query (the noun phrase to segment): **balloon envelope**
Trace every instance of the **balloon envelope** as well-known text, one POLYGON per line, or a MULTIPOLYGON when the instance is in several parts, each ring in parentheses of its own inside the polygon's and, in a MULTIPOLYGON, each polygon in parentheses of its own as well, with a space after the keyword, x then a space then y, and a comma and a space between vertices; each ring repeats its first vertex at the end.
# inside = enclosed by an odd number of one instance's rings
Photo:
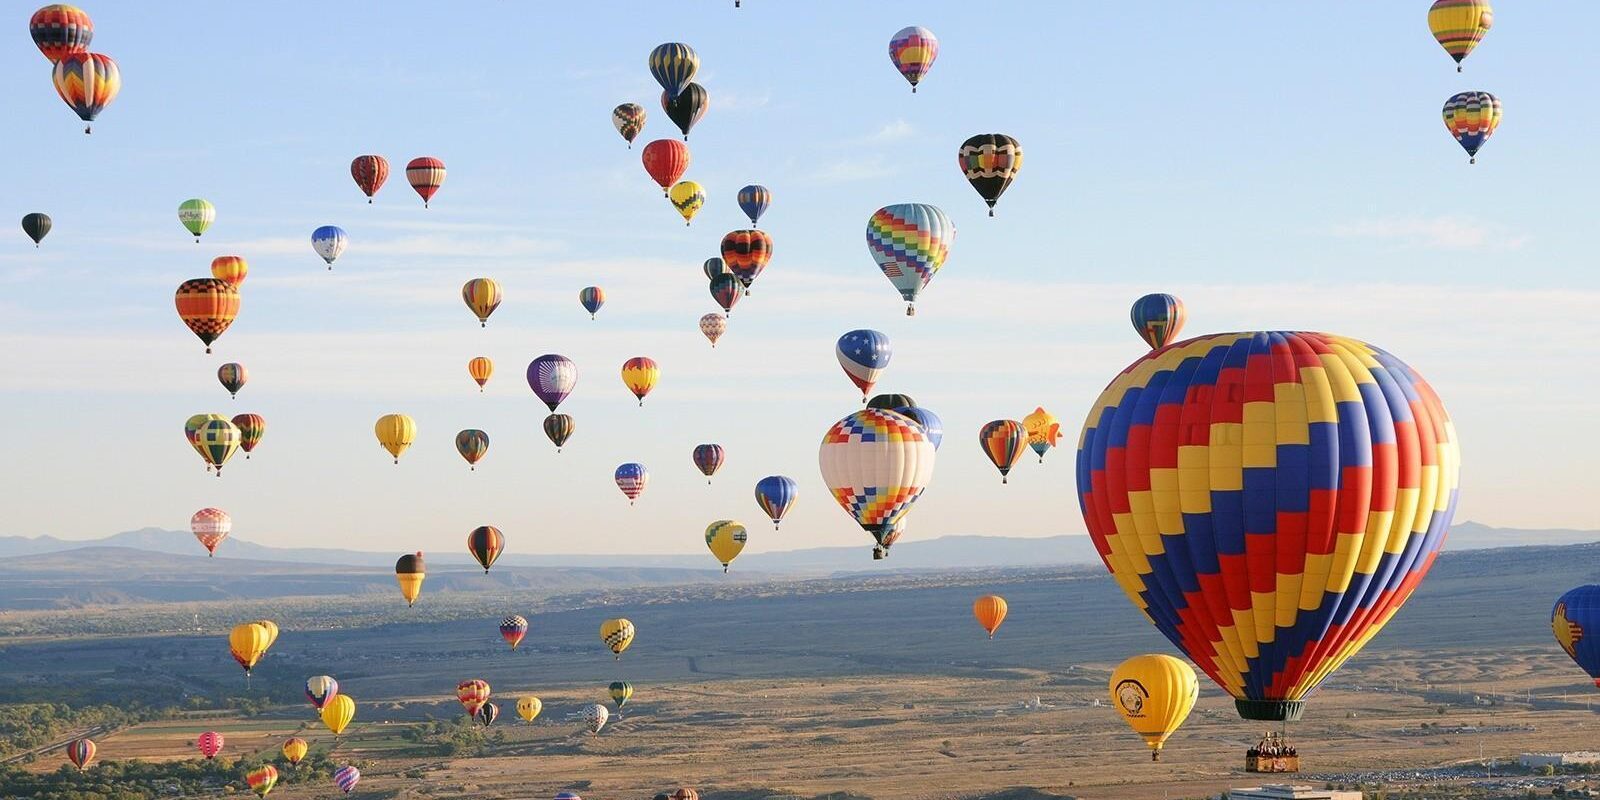
POLYGON ((1164 654, 1137 655, 1124 661, 1113 672, 1109 681, 1110 701, 1125 721, 1145 742, 1152 752, 1152 760, 1157 760, 1165 741, 1187 718, 1197 699, 1198 681, 1194 671, 1187 662, 1164 654))
POLYGON ((1460 454, 1454 426, 1433 389, 1409 366, 1377 347, 1347 337, 1307 332, 1245 332, 1203 336, 1148 353, 1117 376, 1095 402, 1085 422, 1077 455, 1077 487, 1086 527, 1111 572, 1136 608, 1234 699, 1242 717, 1259 720, 1298 719, 1304 698, 1383 627, 1419 585, 1443 542, 1456 506, 1460 454))
POLYGON ((1552 630, 1556 640, 1563 650, 1600 686, 1600 585, 1587 585, 1570 590, 1559 599, 1552 610, 1551 619, 1552 630))

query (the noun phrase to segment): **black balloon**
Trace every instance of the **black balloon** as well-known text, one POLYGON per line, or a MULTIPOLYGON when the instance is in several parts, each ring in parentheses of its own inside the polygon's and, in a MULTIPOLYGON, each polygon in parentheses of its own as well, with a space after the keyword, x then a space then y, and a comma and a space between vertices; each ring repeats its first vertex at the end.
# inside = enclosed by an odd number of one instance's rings
POLYGON ((691 82, 675 97, 669 97, 664 91, 661 97, 661 104, 668 117, 682 131, 685 141, 691 129, 705 114, 709 105, 709 96, 704 87, 697 83, 691 82))
POLYGON ((52 227, 52 220, 47 214, 35 212, 23 216, 21 224, 26 234, 34 241, 37 246, 50 231, 52 227))

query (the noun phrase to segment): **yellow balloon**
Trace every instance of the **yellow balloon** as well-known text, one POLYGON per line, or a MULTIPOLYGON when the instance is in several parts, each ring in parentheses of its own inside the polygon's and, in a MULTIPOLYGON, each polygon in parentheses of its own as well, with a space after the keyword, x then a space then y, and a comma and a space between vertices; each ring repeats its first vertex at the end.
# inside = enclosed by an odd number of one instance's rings
POLYGON ((712 554, 722 563, 726 574, 730 563, 742 552, 747 540, 747 530, 741 523, 731 520, 718 520, 707 526, 705 533, 705 541, 712 554))
POLYGON ((375 434, 379 442, 394 458, 396 465, 401 454, 413 443, 416 433, 416 427, 413 419, 406 414, 387 414, 380 418, 375 425, 375 434))
POLYGON ((531 722, 539 715, 542 709, 542 701, 538 697, 529 695, 519 699, 516 706, 516 710, 518 714, 524 721, 531 722))
POLYGON ((706 195, 702 186, 694 181, 680 181, 672 186, 669 191, 669 198, 674 206, 685 220, 687 227, 706 201, 706 195))
POLYGON ((238 624, 230 631, 229 642, 231 654, 248 675, 270 646, 271 634, 266 627, 256 622, 238 624))
POLYGON ((341 693, 328 700, 321 710, 321 718, 327 728, 336 736, 340 735, 355 716, 356 706, 352 698, 345 694, 341 693))
POLYGON ((1158 760, 1163 743, 1188 717, 1197 699, 1198 681, 1193 668, 1185 661, 1163 654, 1144 654, 1127 659, 1113 671, 1109 683, 1110 701, 1134 732, 1143 738, 1152 751, 1152 760, 1158 760))
POLYGON ((1034 450, 1041 464, 1046 452, 1058 444, 1060 433, 1060 425, 1056 417, 1041 407, 1037 407, 1034 411, 1023 418, 1022 421, 1030 448, 1034 450))
POLYGON ((635 636, 635 628, 632 622, 624 618, 618 618, 605 620, 600 628, 600 637, 605 644, 616 656, 620 661, 620 654, 629 647, 635 636))
POLYGON ((1435 0, 1430 9, 1428 19, 1430 30, 1438 42, 1457 63, 1458 73, 1461 69, 1460 64, 1472 51, 1492 26, 1494 13, 1488 0, 1435 0))
POLYGON ((309 748, 308 743, 303 739, 297 737, 291 738, 284 742, 281 749, 284 757, 291 765, 297 764, 307 755, 309 748))

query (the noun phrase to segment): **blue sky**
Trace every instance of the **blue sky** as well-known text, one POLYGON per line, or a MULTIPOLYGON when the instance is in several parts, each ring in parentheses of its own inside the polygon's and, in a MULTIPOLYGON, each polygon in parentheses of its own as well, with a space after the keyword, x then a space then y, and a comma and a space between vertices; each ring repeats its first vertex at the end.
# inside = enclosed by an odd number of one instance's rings
POLYGON ((1001 3, 979 15, 971 3, 704 2, 505 4, 464 14, 437 3, 92 4, 96 49, 119 60, 125 87, 88 136, 55 94, 18 6, 0 60, 0 94, 7 98, 8 217, 45 210, 57 227, 39 251, 16 228, 0 247, 0 413, 13 457, 0 464, 8 510, 0 533, 88 538, 144 524, 180 528, 201 505, 229 509, 237 535, 257 541, 386 550, 457 550, 474 525, 498 524, 518 552, 700 552, 705 523, 733 516, 751 525, 754 550, 868 543, 826 495, 815 465, 820 434, 859 400, 831 352, 843 331, 872 326, 892 336, 896 355, 881 389, 908 392, 943 416, 949 439, 907 535, 1080 533, 1069 447, 1020 466, 1004 488, 973 440, 981 423, 1044 406, 1061 417, 1069 445, 1099 387, 1144 349, 1125 321, 1128 302, 1146 291, 1173 291, 1187 301, 1190 333, 1276 327, 1326 330, 1369 340, 1407 360, 1436 386, 1464 439, 1461 517, 1502 525, 1600 527, 1589 485, 1596 451, 1593 311, 1600 288, 1593 266, 1596 107, 1581 101, 1600 61, 1588 40, 1594 9, 1508 4, 1461 76, 1426 31, 1426 2, 1265 5, 1001 3), (698 50, 712 109, 691 136, 691 177, 708 187, 708 205, 687 229, 609 124, 614 104, 639 101, 651 116, 639 143, 677 134, 660 110, 645 55, 660 41, 686 41, 698 50), (950 258, 910 320, 863 245, 865 219, 880 205, 910 201, 940 205, 959 229, 950 258), (695 329, 711 304, 699 267, 726 231, 743 226, 733 194, 750 181, 772 187, 775 257, 714 352, 695 329), (227 252, 250 259, 242 315, 209 358, 172 311, 171 289, 227 252), (256 456, 211 479, 179 433, 184 418, 202 411, 263 413, 270 428, 256 456), (991 221, 953 162, 965 137, 997 130, 1022 141, 1027 163, 991 221), (521 377, 528 360, 551 351, 578 361, 574 441, 558 456, 538 430, 544 413, 521 377), (1446 96, 1484 88, 1505 101, 1505 123, 1470 168, 1438 118, 1446 96), (908 23, 929 26, 943 42, 937 65, 914 96, 886 58, 887 37, 908 23), (801 499, 781 534, 762 528, 750 487, 771 472, 799 478, 801 499), (372 421, 393 410, 416 417, 420 440, 395 468, 372 437, 372 421), (507 300, 482 331, 459 299, 460 284, 481 274, 501 281, 507 300), (450 177, 427 212, 398 172, 422 154, 443 158, 450 177), (383 153, 397 171, 370 207, 347 176, 351 157, 383 153), (641 410, 620 382, 619 365, 634 354, 660 361, 663 379, 641 410), (197 247, 175 220, 176 204, 193 195, 213 200, 219 220, 197 247), (311 229, 340 224, 352 241, 331 275, 308 245, 311 229), (631 509, 610 478, 620 462, 645 462, 653 483, 631 509), (689 461, 693 445, 711 440, 728 447, 728 464, 709 489, 689 461), (493 445, 475 474, 453 452, 454 433, 482 427, 493 445), (228 359, 248 365, 253 381, 231 402, 213 374, 228 359), (463 364, 480 353, 498 362, 488 393, 479 396, 463 364), (589 283, 608 290, 608 306, 591 323, 575 297, 589 283))

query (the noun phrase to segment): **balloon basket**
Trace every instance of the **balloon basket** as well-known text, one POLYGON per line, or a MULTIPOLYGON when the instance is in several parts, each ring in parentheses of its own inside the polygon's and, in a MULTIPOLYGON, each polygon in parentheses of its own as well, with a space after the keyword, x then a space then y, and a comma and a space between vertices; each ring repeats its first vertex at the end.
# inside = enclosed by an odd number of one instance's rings
POLYGON ((1265 733, 1255 746, 1246 751, 1245 772, 1268 774, 1296 773, 1300 771, 1300 761, 1297 750, 1287 739, 1283 731, 1265 733))

